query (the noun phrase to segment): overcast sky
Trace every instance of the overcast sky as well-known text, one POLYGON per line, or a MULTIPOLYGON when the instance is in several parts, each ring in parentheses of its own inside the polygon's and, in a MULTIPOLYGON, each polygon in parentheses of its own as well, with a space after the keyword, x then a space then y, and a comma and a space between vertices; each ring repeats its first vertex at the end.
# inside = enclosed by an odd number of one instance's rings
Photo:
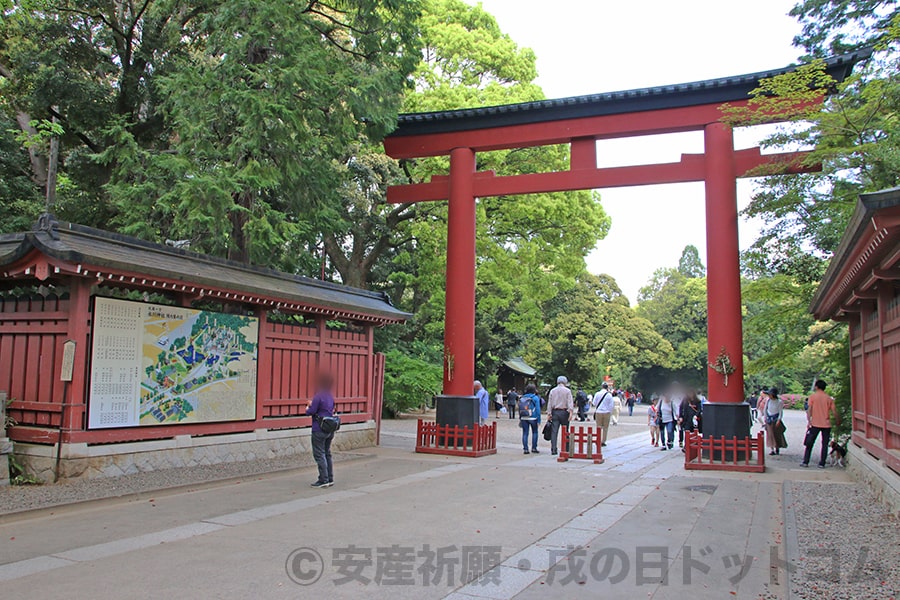
MULTIPOLYGON (((548 98, 552 98, 686 82, 755 72, 795 63, 799 53, 791 41, 800 28, 787 14, 795 0, 757 0, 748 3, 731 0, 644 0, 640 2, 622 2, 615 0, 482 0, 483 7, 497 18, 500 28, 520 44, 536 51, 540 84, 548 98)), ((697 245, 706 263, 704 195, 702 182, 602 190, 602 204, 612 219, 611 232, 587 258, 589 272, 611 274, 634 304, 639 290, 657 267, 675 266, 685 244, 697 245)), ((598 143, 599 167, 679 161, 681 153, 702 153, 702 132, 696 132, 625 140, 608 140, 598 143)), ((753 147, 768 129, 736 130, 736 148, 753 147)), ((740 225, 740 247, 745 248, 754 242, 760 224, 743 220, 740 225)), ((738 206, 746 207, 753 189, 751 180, 738 180, 738 206)))

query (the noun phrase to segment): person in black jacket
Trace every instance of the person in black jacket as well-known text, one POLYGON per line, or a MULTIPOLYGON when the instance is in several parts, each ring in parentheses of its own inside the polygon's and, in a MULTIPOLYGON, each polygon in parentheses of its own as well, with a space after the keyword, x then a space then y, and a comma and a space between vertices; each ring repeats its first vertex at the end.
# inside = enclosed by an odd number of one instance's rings
POLYGON ((585 393, 583 389, 579 388, 575 397, 575 402, 577 410, 577 414, 580 421, 582 422, 586 421, 586 417, 588 400, 587 394, 585 393))
MULTIPOLYGON (((692 393, 682 402, 679 410, 678 423, 683 430, 698 433, 702 433, 702 403, 696 392, 692 393)), ((685 448, 682 448, 683 453, 685 448)))
POLYGON ((509 419, 514 419, 519 398, 519 396, 514 387, 510 389, 506 397, 506 402, 509 414, 509 419))

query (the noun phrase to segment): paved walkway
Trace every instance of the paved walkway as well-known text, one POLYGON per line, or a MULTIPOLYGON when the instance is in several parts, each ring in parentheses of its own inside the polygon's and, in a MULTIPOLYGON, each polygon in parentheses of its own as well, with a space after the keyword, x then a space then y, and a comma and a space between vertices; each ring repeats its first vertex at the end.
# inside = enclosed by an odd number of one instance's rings
MULTIPOLYGON (((786 554, 782 481, 798 478, 839 483, 849 481, 844 471, 799 469, 799 415, 789 415, 790 453, 768 463, 773 467, 763 475, 685 472, 681 452, 661 452, 649 445, 646 430, 612 439, 603 466, 580 460, 559 464, 548 453, 526 456, 506 437, 498 455, 475 460, 412 454, 408 424, 386 425, 382 446, 361 458, 337 464, 336 485, 328 490, 311 490, 312 469, 301 469, 187 491, 179 490, 0 517, 0 584, 4 597, 129 598, 303 598, 545 598, 552 587, 555 597, 586 598, 614 590, 621 598, 676 598, 688 591, 693 598, 785 598, 785 573, 776 567, 786 554)), ((514 423, 502 424, 506 436, 515 436, 514 423)))

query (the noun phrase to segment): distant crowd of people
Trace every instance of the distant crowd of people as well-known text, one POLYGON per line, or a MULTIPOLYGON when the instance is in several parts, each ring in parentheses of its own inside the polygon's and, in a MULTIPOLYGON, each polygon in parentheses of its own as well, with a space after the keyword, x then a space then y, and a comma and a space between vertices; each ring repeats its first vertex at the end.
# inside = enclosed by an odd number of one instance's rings
MULTIPOLYGON (((566 376, 559 376, 556 385, 543 396, 534 384, 528 384, 520 395, 519 389, 498 390, 493 402, 498 418, 505 414, 510 419, 518 419, 522 430, 522 444, 524 454, 538 453, 538 431, 545 408, 552 455, 558 454, 559 428, 576 421, 584 422, 591 418, 596 422, 602 446, 606 446, 610 425, 617 425, 623 411, 627 410, 629 416, 633 416, 635 406, 644 403, 642 392, 619 389, 605 382, 592 394, 579 387, 573 394, 566 376)), ((475 381, 475 391, 480 403, 480 418, 483 423, 489 418, 490 404, 489 395, 481 382, 475 381)))
MULTIPOLYGON (((493 403, 499 419, 504 414, 510 419, 518 419, 522 432, 522 445, 524 454, 539 453, 538 437, 542 416, 546 414, 545 426, 553 455, 558 453, 559 429, 575 421, 584 422, 591 418, 595 421, 601 446, 607 446, 609 427, 618 425, 623 410, 633 417, 635 406, 645 404, 641 391, 619 389, 605 381, 596 392, 590 393, 579 387, 573 392, 566 377, 558 376, 556 385, 543 396, 534 384, 528 384, 521 393, 515 387, 506 391, 498 390, 493 403)), ((651 395, 646 412, 651 445, 665 451, 674 449, 676 442, 684 452, 685 432, 703 433, 703 407, 708 401, 701 391, 673 382, 663 393, 651 395)), ((839 417, 833 399, 825 393, 826 383, 820 380, 815 382, 815 390, 806 403, 807 433, 804 440, 805 452, 801 466, 808 467, 815 441, 821 437, 821 453, 818 467, 824 468, 829 453, 834 445, 830 439, 832 422, 839 425, 839 417)), ((751 420, 765 429, 766 448, 772 456, 779 455, 787 445, 783 417, 785 404, 775 387, 761 391, 757 397, 748 399, 751 411, 751 420)), ((491 401, 486 389, 476 380, 475 388, 480 404, 480 415, 482 424, 488 419, 491 401)))

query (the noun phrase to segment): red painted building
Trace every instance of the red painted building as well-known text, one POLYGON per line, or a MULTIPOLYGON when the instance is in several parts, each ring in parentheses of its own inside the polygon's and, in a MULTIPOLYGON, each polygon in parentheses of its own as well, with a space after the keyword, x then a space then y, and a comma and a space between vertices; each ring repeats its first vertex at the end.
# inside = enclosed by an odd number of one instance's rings
MULTIPOLYGON (((175 466, 304 451, 311 419, 303 414, 313 394, 315 374, 323 368, 336 376, 335 397, 344 424, 336 442, 350 447, 375 444, 381 410, 384 357, 373 351, 373 328, 403 321, 409 316, 393 307, 385 295, 245 265, 80 226, 43 219, 36 231, 0 236, 0 389, 12 399, 8 413, 17 424, 8 430, 18 455, 46 479, 59 451, 63 477, 99 476, 168 466, 167 459, 175 466), (160 423, 144 418, 133 426, 91 426, 92 395, 118 383, 138 385, 118 378, 104 388, 92 381, 98 341, 93 338, 97 306, 111 304, 106 298, 119 298, 124 311, 139 310, 151 303, 164 313, 168 307, 202 309, 227 320, 233 314, 253 325, 256 350, 244 381, 251 398, 240 414, 223 409, 224 420, 182 418, 180 398, 152 411, 160 423), (74 352, 66 356, 65 341, 74 341, 74 352), (69 366, 72 382, 61 381, 69 366), (133 455, 130 462, 120 455, 133 455)), ((157 373, 165 394, 168 374, 157 373)), ((227 335, 215 341, 221 347, 233 341, 227 335)), ((191 348, 191 361, 201 356, 191 348)))
POLYGON ((818 319, 849 322, 852 410, 851 467, 857 475, 869 480, 888 502, 900 513, 900 187, 862 196, 811 305, 811 310, 818 319))

